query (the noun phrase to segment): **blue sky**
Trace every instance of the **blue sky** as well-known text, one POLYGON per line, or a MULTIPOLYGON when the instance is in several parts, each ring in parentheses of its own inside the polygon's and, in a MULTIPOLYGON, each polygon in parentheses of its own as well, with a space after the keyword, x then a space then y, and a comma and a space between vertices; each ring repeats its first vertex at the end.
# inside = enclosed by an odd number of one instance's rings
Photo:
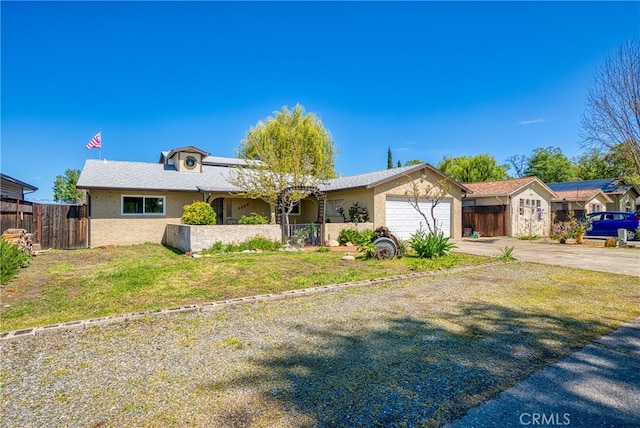
POLYGON ((386 168, 388 147, 392 149, 395 162, 419 159, 436 165, 443 157, 489 153, 502 162, 513 154, 530 155, 535 147, 558 146, 570 157, 580 155, 579 132, 586 91, 605 55, 627 39, 640 36, 640 2, 276 2, 1 2, 1 172, 40 188, 28 200, 51 201, 54 178, 69 168, 81 169, 86 159, 98 157, 98 149, 86 150, 85 145, 98 130, 102 129, 102 159, 157 162, 161 150, 193 145, 218 156, 232 156, 248 129, 284 106, 304 105, 306 111, 317 114, 331 133, 337 149, 336 169, 339 174, 352 175, 386 168))

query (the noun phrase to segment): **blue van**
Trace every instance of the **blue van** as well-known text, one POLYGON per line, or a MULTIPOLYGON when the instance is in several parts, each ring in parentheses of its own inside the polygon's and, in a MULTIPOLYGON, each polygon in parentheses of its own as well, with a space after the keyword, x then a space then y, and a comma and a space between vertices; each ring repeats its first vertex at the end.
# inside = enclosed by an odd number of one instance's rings
POLYGON ((603 212, 591 213, 583 216, 581 221, 590 223, 591 227, 586 231, 586 236, 618 237, 618 229, 626 229, 627 240, 633 240, 638 238, 638 234, 639 220, 633 212, 621 212, 605 211, 603 212))

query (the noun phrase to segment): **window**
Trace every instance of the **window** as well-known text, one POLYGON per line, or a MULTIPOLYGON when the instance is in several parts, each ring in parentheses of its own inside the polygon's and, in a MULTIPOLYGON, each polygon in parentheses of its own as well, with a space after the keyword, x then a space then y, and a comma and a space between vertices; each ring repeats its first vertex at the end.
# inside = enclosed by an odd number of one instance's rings
POLYGON ((122 215, 161 215, 165 214, 165 197, 161 196, 122 196, 122 215))
POLYGON ((340 217, 341 215, 340 210, 345 208, 344 207, 344 199, 337 199, 333 200, 329 200, 327 201, 326 210, 326 215, 329 217, 340 217))
POLYGON ((189 169, 193 169, 197 165, 197 161, 195 157, 191 156, 187 156, 185 160, 185 166, 189 169))
POLYGON ((300 215, 301 213, 301 209, 300 204, 301 206, 301 201, 297 201, 299 202, 295 202, 289 215, 300 215))
POLYGON ((524 212, 525 200, 521 198, 520 200, 519 198, 519 215, 524 215, 524 212))

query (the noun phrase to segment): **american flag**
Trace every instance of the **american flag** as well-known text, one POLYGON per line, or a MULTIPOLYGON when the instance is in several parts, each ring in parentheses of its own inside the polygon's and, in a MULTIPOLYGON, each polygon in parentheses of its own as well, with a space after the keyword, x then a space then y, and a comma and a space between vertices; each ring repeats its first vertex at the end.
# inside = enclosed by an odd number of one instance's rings
POLYGON ((94 136, 86 146, 86 149, 97 148, 101 149, 101 132, 100 132, 94 136))

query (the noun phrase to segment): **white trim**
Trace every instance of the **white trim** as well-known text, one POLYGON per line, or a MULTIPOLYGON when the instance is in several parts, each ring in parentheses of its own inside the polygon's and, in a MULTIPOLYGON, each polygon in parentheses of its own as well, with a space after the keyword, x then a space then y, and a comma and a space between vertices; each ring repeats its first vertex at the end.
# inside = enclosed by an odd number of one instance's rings
POLYGON ((122 194, 121 197, 121 216, 164 216, 166 213, 166 197, 163 195, 126 195, 122 194), (143 213, 124 213, 124 198, 142 198, 142 205, 143 213), (148 198, 162 199, 162 213, 148 213, 144 212, 145 206, 145 199, 148 198))

